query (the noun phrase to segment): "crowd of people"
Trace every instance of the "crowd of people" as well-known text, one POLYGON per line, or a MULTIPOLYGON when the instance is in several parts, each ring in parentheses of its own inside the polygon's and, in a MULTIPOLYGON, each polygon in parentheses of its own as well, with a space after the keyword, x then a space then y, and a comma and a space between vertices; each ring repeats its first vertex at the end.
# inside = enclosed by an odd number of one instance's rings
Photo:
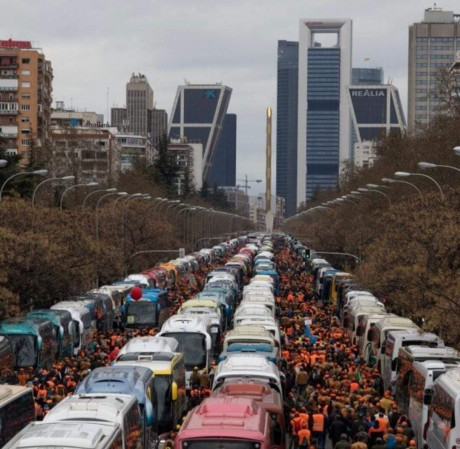
MULTIPOLYGON (((389 391, 384 391, 380 373, 374 368, 369 367, 358 357, 358 351, 342 328, 332 305, 317 301, 312 288, 312 279, 305 267, 305 262, 283 244, 276 248, 276 260, 281 280, 279 294, 276 299, 280 328, 284 341, 279 368, 284 372, 286 380, 284 402, 284 411, 288 434, 287 449, 325 449, 326 445, 335 449, 415 449, 414 433, 407 417, 402 414, 389 391)), ((2 374, 3 383, 30 385, 33 389, 36 402, 36 418, 41 421, 46 413, 65 397, 72 394, 80 380, 96 367, 107 366, 115 359, 120 349, 131 338, 143 335, 155 335, 155 330, 144 329, 136 331, 117 329, 104 334, 98 331, 90 348, 72 357, 68 357, 56 363, 48 370, 35 371, 32 367, 2 374)), ((215 267, 210 266, 195 273, 193 281, 182 279, 176 287, 170 290, 170 310, 164 311, 167 315, 175 313, 183 302, 201 290, 207 273, 215 267)), ((190 404, 196 405, 211 393, 212 369, 211 372, 193 372, 191 381, 190 404)))

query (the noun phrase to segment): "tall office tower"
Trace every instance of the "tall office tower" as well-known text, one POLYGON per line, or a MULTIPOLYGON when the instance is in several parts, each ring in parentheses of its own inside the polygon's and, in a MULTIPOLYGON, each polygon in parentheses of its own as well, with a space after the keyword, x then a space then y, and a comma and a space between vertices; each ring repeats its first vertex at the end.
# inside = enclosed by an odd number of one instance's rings
POLYGON ((231 95, 232 89, 221 84, 186 84, 178 87, 172 111, 169 127, 169 136, 172 138, 178 138, 182 141, 195 142, 200 142, 203 146, 203 179, 206 179, 211 166, 213 157, 218 145, 224 121, 231 95))
POLYGON ((45 59, 42 49, 33 47, 30 41, 14 41, 10 39, 0 41, 0 136, 6 140, 7 154, 19 154, 23 163, 29 163, 32 148, 38 151, 50 139, 52 93, 52 83, 53 75, 51 62, 45 59))
POLYGON ((384 73, 382 68, 352 68, 352 85, 366 85, 383 84, 383 79, 384 73))
POLYGON ((149 84, 145 75, 138 73, 140 74, 133 74, 126 86, 126 103, 128 126, 128 131, 137 135, 146 136, 148 132, 148 110, 153 108, 153 91, 149 84))
POLYGON ((409 66, 408 89, 408 128, 413 131, 416 124, 428 124, 439 108, 442 103, 442 99, 438 98, 436 94, 439 72, 442 68, 449 69, 455 60, 456 50, 460 50, 460 15, 456 15, 451 11, 445 11, 440 8, 430 8, 425 10, 423 22, 414 24, 409 27, 409 66))
POLYGON ((297 194, 296 201, 298 207, 318 190, 336 187, 341 169, 345 161, 351 157, 351 134, 350 111, 347 99, 347 88, 351 82, 352 32, 352 21, 348 19, 301 19, 299 38, 298 103, 297 183, 297 194))
POLYGON ((298 42, 293 42, 282 40, 278 42, 277 98, 277 124, 276 147, 276 194, 284 198, 286 215, 289 216, 295 214, 297 206, 297 128, 298 106, 298 74, 299 46, 298 42))
POLYGON ((208 173, 206 180, 210 186, 216 185, 219 186, 236 186, 236 150, 237 128, 237 118, 236 114, 226 114, 222 131, 218 146, 211 162, 211 167, 208 173))
POLYGON ((111 108, 111 122, 110 122, 112 127, 116 127, 121 132, 127 132, 128 129, 127 112, 126 108, 125 108, 113 107, 115 108, 111 108))
POLYGON ((150 140, 153 146, 157 145, 162 134, 167 133, 168 121, 168 116, 166 111, 162 109, 153 109, 148 111, 148 131, 150 135, 150 140))

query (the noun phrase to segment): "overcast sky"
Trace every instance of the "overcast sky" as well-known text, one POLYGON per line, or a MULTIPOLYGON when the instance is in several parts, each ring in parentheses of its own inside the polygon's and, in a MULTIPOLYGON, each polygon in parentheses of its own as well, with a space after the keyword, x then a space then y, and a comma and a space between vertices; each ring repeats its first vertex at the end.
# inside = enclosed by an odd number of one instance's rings
MULTIPOLYGON (((42 47, 47 58, 52 61, 54 71, 53 100, 64 100, 66 105, 107 114, 107 92, 109 88, 109 106, 125 104, 125 85, 133 71, 145 73, 153 89, 156 107, 166 109, 170 113, 177 86, 187 80, 193 83, 223 83, 234 89, 228 111, 238 115, 237 177, 263 178, 265 171, 265 108, 272 105, 274 111, 274 127, 276 123, 277 40, 298 40, 299 18, 351 18, 353 22, 353 67, 384 67, 385 82, 390 78, 400 92, 403 105, 407 108, 408 25, 422 20, 425 8, 434 6, 431 2, 419 0, 139 0, 0 0, 2 39, 30 40, 42 47)), ((460 13, 460 2, 456 0, 441 0, 436 5, 460 13)), ((258 183, 251 194, 261 189, 258 183)), ((273 136, 274 149, 276 142, 276 131, 273 136)))

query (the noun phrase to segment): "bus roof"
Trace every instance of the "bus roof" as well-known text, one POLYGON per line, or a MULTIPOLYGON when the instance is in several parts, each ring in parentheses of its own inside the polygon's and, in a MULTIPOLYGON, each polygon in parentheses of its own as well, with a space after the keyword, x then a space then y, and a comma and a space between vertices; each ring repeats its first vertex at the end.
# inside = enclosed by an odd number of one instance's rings
POLYGON ((229 339, 235 337, 249 336, 254 337, 268 337, 272 338, 272 334, 263 326, 259 325, 242 325, 236 327, 230 331, 226 334, 225 339, 229 339))
POLYGON ((5 320, 0 322, 0 334, 7 335, 19 335, 23 334, 34 335, 39 335, 36 326, 31 321, 24 318, 18 318, 16 319, 11 319, 5 320))
POLYGON ((200 299, 191 299, 186 301, 181 305, 181 309, 183 309, 191 307, 203 307, 214 308, 219 307, 219 303, 217 300, 211 299, 204 299, 198 298, 200 299))
POLYGON ((88 449, 96 449, 108 447, 107 445, 116 435, 120 428, 116 424, 110 423, 67 422, 52 423, 42 422, 32 422, 22 431, 8 443, 5 447, 10 449, 17 448, 60 448, 65 449, 69 448, 88 449))
POLYGON ((170 332, 190 332, 208 334, 208 328, 210 325, 210 320, 205 316, 199 316, 191 314, 182 314, 180 315, 175 315, 171 317, 164 323, 162 327, 159 335, 170 332))
POLYGON ((414 359, 435 360, 441 360, 446 359, 456 361, 456 360, 460 361, 460 352, 450 347, 433 347, 435 348, 419 345, 411 345, 400 348, 400 354, 406 354, 414 359))
POLYGON ((447 371, 442 375, 435 381, 435 385, 440 385, 445 390, 453 397, 457 397, 460 396, 460 368, 456 368, 447 371))
POLYGON ((133 338, 122 347, 118 355, 137 352, 138 353, 173 353, 177 351, 179 344, 176 339, 171 337, 151 336, 133 338))
POLYGON ((0 385, 0 406, 7 403, 24 394, 28 392, 32 393, 32 389, 24 386, 14 385, 0 385))
POLYGON ((379 329, 384 329, 389 327, 400 328, 413 328, 418 329, 419 327, 408 318, 401 317, 397 316, 393 316, 387 317, 379 321, 376 325, 379 329))
POLYGON ((233 438, 243 438, 258 439, 263 438, 265 432, 266 420, 266 414, 265 410, 259 407, 253 400, 245 398, 228 398, 212 397, 206 399, 188 415, 178 435, 181 440, 216 437, 233 438))

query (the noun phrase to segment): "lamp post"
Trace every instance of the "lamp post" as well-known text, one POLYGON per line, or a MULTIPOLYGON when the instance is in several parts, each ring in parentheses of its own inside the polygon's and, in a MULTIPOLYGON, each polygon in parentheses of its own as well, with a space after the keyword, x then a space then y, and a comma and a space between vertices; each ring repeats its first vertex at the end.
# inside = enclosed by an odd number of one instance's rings
POLYGON ((1 202, 3 191, 5 186, 10 180, 14 178, 22 175, 27 176, 33 175, 34 176, 45 176, 48 174, 48 170, 44 169, 42 170, 37 170, 30 172, 22 172, 14 174, 5 180, 0 189, 0 200, 1 202))
POLYGON ((378 193, 386 198, 387 200, 390 205, 392 204, 391 201, 390 197, 384 193, 380 191, 375 189, 359 188, 358 187, 358 191, 363 192, 371 192, 378 193))
POLYGON ((96 218, 96 238, 98 242, 99 240, 99 225, 98 212, 99 206, 102 200, 107 197, 115 195, 120 195, 123 197, 127 196, 127 192, 110 192, 103 195, 98 199, 95 210, 96 218))
POLYGON ((96 190, 90 193, 85 197, 83 202, 82 209, 84 211, 88 200, 91 196, 95 194, 104 192, 108 193, 117 192, 117 189, 115 188, 110 188, 106 189, 96 190))
POLYGON ((73 180, 75 179, 75 176, 71 175, 67 176, 50 178, 45 180, 38 184, 34 190, 32 197, 32 206, 35 207, 35 200, 37 192, 39 188, 39 187, 48 182, 56 180, 64 181, 73 180))
POLYGON ((443 165, 426 162, 418 162, 418 167, 422 169, 437 168, 446 168, 454 170, 460 172, 460 168, 455 167, 447 165, 443 165))
POLYGON ((65 194, 69 191, 76 188, 81 187, 92 187, 98 185, 98 183, 96 182, 90 182, 88 183, 76 184, 65 189, 61 196, 60 201, 60 208, 61 212, 63 209, 63 205, 65 194))
POLYGON ((415 184, 405 181, 399 180, 395 180, 390 178, 382 178, 381 181, 387 183, 399 183, 408 185, 414 188, 418 193, 421 199, 423 196, 421 191, 415 184))
POLYGON ((444 199, 444 194, 442 189, 438 182, 433 178, 427 175, 419 173, 416 173, 402 172, 399 171, 394 173, 395 176, 400 177, 419 176, 427 178, 431 180, 437 187, 440 193, 442 202, 444 199))
POLYGON ((4 168, 8 163, 8 161, 4 159, 0 159, 0 168, 4 168))
POLYGON ((453 148, 453 150, 457 156, 460 156, 460 146, 457 146, 453 148))

